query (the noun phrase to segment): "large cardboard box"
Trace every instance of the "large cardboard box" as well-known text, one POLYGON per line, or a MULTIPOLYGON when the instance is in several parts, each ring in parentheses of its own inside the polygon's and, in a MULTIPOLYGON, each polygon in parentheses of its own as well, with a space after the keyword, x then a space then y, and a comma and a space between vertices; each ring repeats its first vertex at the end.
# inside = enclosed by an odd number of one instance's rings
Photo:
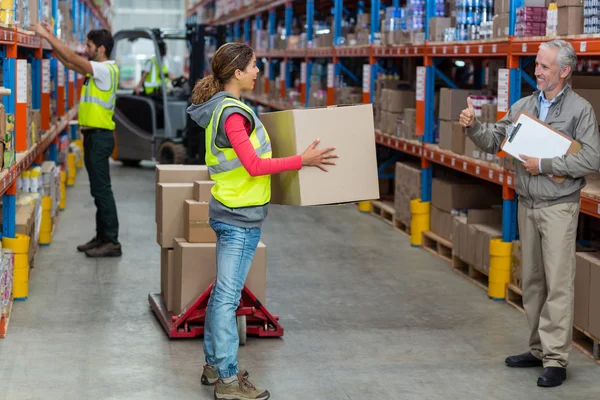
POLYGON ((216 182, 213 181, 195 181, 194 184, 194 200, 198 202, 209 202, 212 197, 211 191, 216 182))
POLYGON ((187 242, 192 243, 216 243, 216 235, 209 223, 209 203, 190 200, 186 200, 184 206, 184 236, 187 242))
POLYGON ((490 241, 494 239, 498 239, 502 237, 502 228, 501 224, 495 225, 475 225, 477 230, 476 239, 474 248, 476 252, 474 263, 475 266, 480 268, 484 273, 489 274, 490 252, 490 241))
MULTIPOLYGON (((175 242, 173 263, 174 267, 172 291, 172 299, 173 303, 172 312, 177 316, 204 292, 216 278, 216 243, 187 243, 184 239, 178 238, 175 242)), ((261 241, 257 248, 254 260, 246 280, 246 285, 262 304, 266 303, 266 247, 261 241)))
POLYGON ((163 183, 190 183, 192 184, 196 181, 211 181, 207 166, 201 165, 183 165, 175 164, 173 165, 156 165, 156 182, 157 186, 156 191, 156 212, 155 219, 158 224, 159 218, 159 211, 158 184, 163 183))
POLYGON ((481 92, 476 90, 466 90, 458 89, 440 88, 440 101, 439 118, 448 121, 458 121, 461 113, 467 106, 467 98, 471 95, 481 94, 481 92))
POLYGON ((599 257, 589 257, 590 261, 590 286, 589 290, 590 294, 589 301, 589 324, 588 331, 597 338, 600 338, 600 259, 599 257))
POLYGON ((260 119, 269 133, 272 145, 273 157, 286 157, 301 154, 319 137, 320 141, 318 148, 335 147, 335 153, 340 157, 334 161, 337 165, 329 166, 327 174, 316 167, 303 168, 299 171, 292 171, 272 176, 272 204, 304 206, 332 204, 378 199, 379 191, 372 104, 300 110, 291 110, 262 114, 260 119))
POLYGON ((435 18, 430 18, 429 23, 429 33, 430 41, 437 42, 443 42, 444 40, 445 29, 452 28, 452 18, 442 17, 433 17, 435 18))
POLYGON ((405 90, 383 89, 383 100, 381 106, 384 110, 393 113, 403 113, 405 108, 415 108, 416 104, 416 95, 415 91, 405 90))
POLYGON ((184 201, 193 198, 193 183, 159 183, 157 195, 157 210, 158 214, 157 221, 157 243, 163 248, 173 248, 175 237, 184 237, 184 201))
POLYGON ((587 330, 589 326, 590 295, 591 273, 590 253, 576 253, 575 295, 574 324, 580 328, 587 330))
POLYGON ((558 16, 557 35, 561 36, 570 35, 578 35, 583 33, 583 24, 584 20, 583 13, 583 7, 563 7, 558 9, 558 16))
POLYGON ((475 159, 479 159, 481 156, 482 150, 477 146, 475 144, 467 135, 465 138, 465 144, 464 155, 475 159))
POLYGON ((432 185, 432 205, 444 211, 475 209, 485 209, 501 203, 501 198, 496 191, 490 190, 489 186, 477 183, 463 183, 457 180, 434 178, 432 185))
POLYGON ((465 150, 465 140, 466 136, 460 123, 453 121, 440 120, 439 146, 443 149, 451 151, 459 155, 463 155, 465 150))
POLYGON ((442 238, 452 242, 453 238, 453 224, 454 217, 451 213, 444 211, 432 206, 431 209, 431 220, 430 228, 431 226, 431 231, 442 238))
POLYGON ((172 311, 173 302, 172 298, 173 294, 172 286, 174 277, 173 276, 174 271, 173 267, 174 249, 161 249, 161 290, 167 311, 172 311))
POLYGON ((464 260, 467 252, 468 246, 467 247, 468 239, 468 233, 467 216, 456 216, 453 220, 453 231, 452 235, 453 251, 453 255, 459 258, 464 260))

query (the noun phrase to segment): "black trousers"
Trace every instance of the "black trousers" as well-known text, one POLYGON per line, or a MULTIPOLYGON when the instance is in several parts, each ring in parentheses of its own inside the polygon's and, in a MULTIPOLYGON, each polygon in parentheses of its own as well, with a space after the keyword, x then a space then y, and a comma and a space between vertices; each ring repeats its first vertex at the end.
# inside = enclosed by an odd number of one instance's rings
POLYGON ((118 234, 119 226, 116 205, 112 189, 109 165, 109 158, 114 150, 115 140, 112 131, 100 129, 83 129, 84 145, 84 161, 86 169, 88 173, 91 191, 96 207, 96 234, 98 239, 118 243, 118 234))

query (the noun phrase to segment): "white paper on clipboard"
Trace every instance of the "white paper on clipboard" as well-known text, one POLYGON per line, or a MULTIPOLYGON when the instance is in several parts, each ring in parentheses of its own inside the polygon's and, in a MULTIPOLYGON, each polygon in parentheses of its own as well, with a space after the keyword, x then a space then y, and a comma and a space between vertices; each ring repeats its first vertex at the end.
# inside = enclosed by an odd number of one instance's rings
POLYGON ((521 114, 518 119, 514 124, 508 126, 506 133, 508 139, 503 145, 502 150, 524 163, 524 161, 520 156, 521 154, 537 158, 550 158, 559 157, 565 155, 571 145, 571 141, 555 132, 551 129, 526 115, 521 114))

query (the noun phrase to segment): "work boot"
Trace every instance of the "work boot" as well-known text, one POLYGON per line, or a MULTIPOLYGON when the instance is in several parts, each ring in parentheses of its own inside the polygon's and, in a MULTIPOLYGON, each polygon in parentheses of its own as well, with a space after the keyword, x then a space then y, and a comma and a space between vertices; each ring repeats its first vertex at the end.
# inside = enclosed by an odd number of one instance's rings
POLYGON ((92 249, 96 248, 101 242, 98 240, 96 236, 86 243, 78 246, 77 249, 80 252, 85 252, 92 249))
POLYGON ((214 396, 215 400, 266 400, 270 398, 270 393, 266 390, 262 389, 258 389, 250 383, 248 379, 243 377, 238 377, 238 379, 228 384, 224 383, 222 379, 218 379, 216 382, 214 396))
POLYGON ((544 369, 543 374, 538 378, 537 382, 537 386, 542 387, 554 387, 559 386, 567 379, 566 368, 556 367, 548 367, 544 369))
POLYGON ((524 368, 537 367, 541 367, 543 364, 542 360, 537 358, 530 352, 527 352, 519 355, 511 356, 506 358, 505 362, 507 366, 515 368, 524 368))
MULTIPOLYGON (((211 365, 204 365, 203 373, 201 379, 202 384, 207 386, 214 385, 218 378, 217 372, 215 367, 211 365)), ((238 377, 249 378, 249 373, 245 370, 241 370, 237 373, 238 377)))
POLYGON ((121 245, 110 242, 105 242, 100 244, 96 247, 85 252, 86 256, 94 258, 105 257, 121 257, 122 255, 121 245))

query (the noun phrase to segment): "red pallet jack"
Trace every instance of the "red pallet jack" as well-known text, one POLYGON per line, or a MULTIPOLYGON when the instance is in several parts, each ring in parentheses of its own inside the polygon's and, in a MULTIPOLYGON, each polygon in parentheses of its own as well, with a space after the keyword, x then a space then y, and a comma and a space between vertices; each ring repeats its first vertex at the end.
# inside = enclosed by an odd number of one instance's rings
MULTIPOLYGON (((151 307, 170 338, 193 338, 204 334, 204 324, 207 305, 214 283, 214 281, 197 299, 178 316, 166 310, 162 294, 155 292, 150 292, 148 299, 151 307)), ((278 321, 280 317, 271 314, 249 289, 244 285, 239 307, 236 311, 237 326, 240 344, 244 346, 248 334, 260 337, 283 337, 284 330, 278 321)))

